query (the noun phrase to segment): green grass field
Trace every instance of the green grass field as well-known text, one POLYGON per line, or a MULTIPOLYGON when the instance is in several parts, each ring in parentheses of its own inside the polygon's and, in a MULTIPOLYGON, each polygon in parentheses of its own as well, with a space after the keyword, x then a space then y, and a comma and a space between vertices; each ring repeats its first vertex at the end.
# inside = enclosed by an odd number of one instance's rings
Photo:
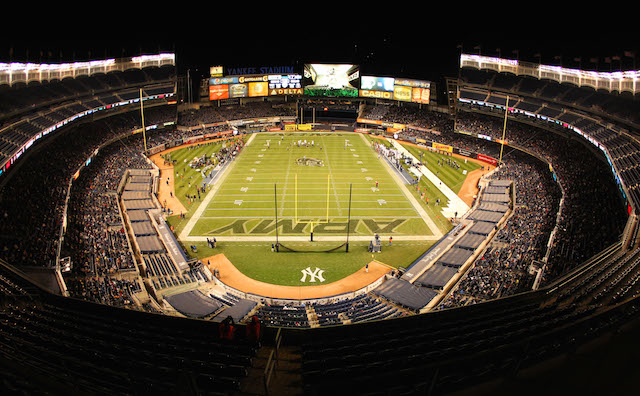
POLYGON ((279 236, 298 236, 309 235, 314 221, 314 235, 346 235, 349 215, 349 195, 351 187, 350 233, 354 236, 371 236, 375 233, 390 235, 434 235, 381 160, 360 135, 351 133, 268 133, 255 135, 254 140, 243 149, 217 191, 191 230, 188 236, 275 236, 275 220, 277 211, 279 236), (308 144, 299 146, 297 142, 306 140, 308 144), (300 163, 311 160, 315 165, 300 163))
POLYGON ((175 161, 174 170, 174 195, 179 198, 181 202, 190 212, 198 206, 199 201, 193 201, 186 198, 187 195, 192 196, 197 194, 197 187, 202 185, 203 178, 201 172, 188 166, 189 162, 195 158, 204 155, 210 156, 219 151, 222 147, 225 141, 216 141, 208 143, 184 148, 172 152, 166 157, 175 161))
POLYGON ((465 170, 468 173, 480 168, 480 165, 475 162, 469 161, 465 163, 465 159, 453 158, 460 165, 459 169, 446 165, 445 161, 453 157, 442 154, 436 153, 428 149, 423 148, 410 144, 402 144, 408 151, 418 159, 422 158, 422 163, 433 173, 437 175, 439 179, 456 193, 459 192, 466 178, 465 170))
MULTIPOLYGON (((373 258, 392 267, 409 266, 435 242, 438 236, 447 232, 453 225, 440 214, 441 207, 426 203, 421 194, 424 190, 431 203, 444 195, 423 177, 418 186, 400 185, 390 169, 370 146, 370 137, 355 133, 286 132, 282 133, 263 133, 242 137, 249 143, 241 152, 220 181, 195 200, 185 197, 196 195, 196 187, 203 185, 200 172, 187 166, 190 160, 205 154, 209 156, 222 148, 222 141, 191 148, 183 148, 170 153, 174 161, 175 193, 187 209, 184 220, 174 215, 168 219, 189 254, 199 259, 223 252, 238 269, 251 278, 270 283, 293 286, 306 286, 300 280, 300 271, 307 267, 325 269, 325 283, 336 281, 362 268, 373 257, 366 249, 375 232, 382 236, 383 250, 373 258), (351 192, 350 252, 345 254, 344 249, 333 253, 271 253, 271 244, 275 242, 275 219, 277 211, 279 239, 288 247, 303 250, 327 250, 346 241, 350 186, 351 192), (209 249, 203 239, 218 237, 218 248, 209 249), (388 236, 405 237, 409 240, 395 239, 392 247, 388 246, 388 236), (316 222, 314 232, 315 242, 309 242, 312 221, 316 222), (190 245, 197 246, 198 253, 191 252, 190 245), (296 143, 307 140, 306 146, 296 143)), ((464 181, 464 174, 441 167, 442 180, 453 189, 464 181)), ((444 156, 424 150, 423 156, 428 167, 444 156)), ((406 146, 416 157, 420 156, 420 148, 406 146)))
MULTIPOLYGON (((306 286, 326 284, 339 280, 357 271, 362 268, 373 259, 395 268, 402 266, 407 267, 433 245, 434 241, 394 241, 393 246, 389 247, 387 241, 383 241, 382 252, 373 255, 367 251, 368 242, 351 242, 348 254, 344 249, 331 253, 298 253, 288 252, 272 253, 269 244, 262 242, 229 242, 219 243, 215 249, 211 249, 203 242, 193 242, 198 249, 198 253, 192 253, 194 257, 203 258, 222 253, 245 275, 256 280, 269 283, 290 286, 306 286), (325 282, 307 283, 301 282, 301 271, 307 267, 324 269, 325 282)), ((287 244, 295 248, 323 249, 335 245, 328 242, 292 242, 287 244)))

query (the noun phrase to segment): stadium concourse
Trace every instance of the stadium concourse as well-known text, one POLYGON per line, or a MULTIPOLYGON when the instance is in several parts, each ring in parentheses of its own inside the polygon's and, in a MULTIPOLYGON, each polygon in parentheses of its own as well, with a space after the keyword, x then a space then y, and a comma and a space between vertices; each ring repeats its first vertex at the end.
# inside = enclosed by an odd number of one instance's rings
MULTIPOLYGON (((640 150, 634 111, 619 114, 600 125, 587 124, 609 114, 608 100, 638 107, 614 94, 559 87, 544 80, 507 79, 502 75, 464 69, 459 84, 465 84, 457 112, 384 100, 341 101, 302 96, 290 101, 239 100, 200 106, 176 106, 176 64, 160 56, 122 70, 104 70, 93 75, 9 87, 0 94, 2 109, 0 223, 0 377, 6 390, 16 394, 150 394, 154 393, 251 395, 274 394, 447 394, 452 392, 524 394, 553 393, 620 393, 633 384, 638 351, 632 347, 638 328, 640 308, 640 253, 635 212, 638 182, 634 162, 640 150), (372 264, 357 271, 360 283, 322 295, 304 295, 299 287, 292 295, 266 296, 245 288, 250 280, 231 281, 231 266, 222 255, 191 260, 196 249, 182 246, 169 226, 167 207, 157 193, 167 176, 150 157, 168 148, 218 139, 231 142, 231 149, 214 152, 217 164, 232 166, 244 146, 239 140, 296 121, 299 104, 358 114, 339 123, 350 133, 382 134, 412 164, 418 159, 405 145, 454 148, 476 158, 500 159, 504 162, 477 181, 478 195, 468 203, 445 188, 432 190, 452 208, 471 208, 457 215, 451 229, 407 268, 389 268, 372 264), (504 113, 493 110, 501 101, 530 113, 557 110, 556 115, 581 126, 582 137, 561 123, 510 112, 506 147, 494 142, 502 138, 504 113), (406 126, 390 134, 370 122, 406 126), (520 97, 514 104, 497 94, 501 89, 520 97), (272 119, 259 127, 251 126, 256 119, 272 119), (599 117, 582 117, 589 109, 599 117), (613 128, 623 119, 624 131, 613 128), (146 106, 142 123, 139 104, 146 106)), ((420 172, 430 180, 434 173, 413 165, 390 173, 397 179, 407 172, 420 172)), ((431 200, 418 202, 425 211, 444 209, 431 200)), ((440 160, 434 166, 455 169, 457 162, 440 160)), ((322 274, 309 268, 302 276, 320 280, 322 274)))

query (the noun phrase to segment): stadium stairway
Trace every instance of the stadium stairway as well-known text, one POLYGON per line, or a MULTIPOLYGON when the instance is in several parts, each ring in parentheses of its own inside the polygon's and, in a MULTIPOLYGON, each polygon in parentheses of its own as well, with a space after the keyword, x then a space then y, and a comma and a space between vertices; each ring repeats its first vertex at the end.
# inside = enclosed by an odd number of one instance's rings
POLYGON ((317 314, 316 313, 314 307, 309 304, 306 306, 306 310, 308 318, 309 323, 312 328, 315 327, 319 327, 317 314))
POLYGON ((240 391, 233 394, 237 396, 274 395, 293 396, 302 395, 303 391, 301 371, 301 352, 299 348, 295 347, 286 347, 280 346, 278 350, 278 354, 276 359, 274 346, 263 346, 258 351, 256 355, 253 359, 252 367, 248 369, 248 375, 240 382, 240 391))

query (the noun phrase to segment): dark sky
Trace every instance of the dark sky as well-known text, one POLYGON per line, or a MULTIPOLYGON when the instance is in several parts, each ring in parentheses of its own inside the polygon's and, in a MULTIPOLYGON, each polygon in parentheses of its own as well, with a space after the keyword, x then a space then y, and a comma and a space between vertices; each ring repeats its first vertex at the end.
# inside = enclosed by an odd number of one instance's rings
MULTIPOLYGON (((634 50, 640 57, 640 35, 621 21, 621 14, 607 24, 564 14, 558 8, 552 13, 519 12, 496 18, 499 9, 488 8, 462 11, 404 8, 400 3, 395 9, 388 3, 371 15, 358 8, 326 12, 297 10, 301 6, 270 3, 229 3, 224 7, 218 7, 219 2, 202 9, 198 5, 177 3, 170 6, 136 10, 116 8, 92 9, 90 17, 56 18, 46 14, 28 19, 28 35, 10 26, 0 41, 0 61, 26 61, 52 63, 137 55, 141 53, 176 52, 179 74, 189 69, 194 77, 208 73, 208 66, 217 65, 240 67, 277 65, 301 67, 306 62, 330 62, 359 64, 363 74, 426 79, 433 81, 456 75, 461 44, 464 52, 525 60, 537 62, 536 54, 540 54, 542 63, 603 70, 632 68, 633 59, 624 57, 624 51, 634 50), (604 63, 604 57, 621 56, 622 62, 604 63), (594 57, 601 59, 597 65, 587 61, 594 57), (584 62, 573 61, 580 56, 584 62), (293 6, 294 12, 286 13, 293 6)), ((592 9, 596 19, 607 20, 600 12, 592 9)))

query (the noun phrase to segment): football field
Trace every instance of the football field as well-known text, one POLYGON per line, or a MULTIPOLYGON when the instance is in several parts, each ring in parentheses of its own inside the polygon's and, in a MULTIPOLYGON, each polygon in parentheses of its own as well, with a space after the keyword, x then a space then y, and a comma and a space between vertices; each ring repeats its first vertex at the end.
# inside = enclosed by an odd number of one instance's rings
POLYGON ((436 240, 442 233, 394 170, 372 149, 368 140, 362 134, 339 132, 279 132, 254 134, 235 160, 225 169, 180 233, 180 239, 184 241, 201 241, 215 237, 220 240, 243 241, 275 240, 276 226, 280 241, 309 240, 312 231, 316 240, 344 241, 348 231, 352 240, 370 240, 375 233, 387 239, 390 235, 399 240, 436 240))

